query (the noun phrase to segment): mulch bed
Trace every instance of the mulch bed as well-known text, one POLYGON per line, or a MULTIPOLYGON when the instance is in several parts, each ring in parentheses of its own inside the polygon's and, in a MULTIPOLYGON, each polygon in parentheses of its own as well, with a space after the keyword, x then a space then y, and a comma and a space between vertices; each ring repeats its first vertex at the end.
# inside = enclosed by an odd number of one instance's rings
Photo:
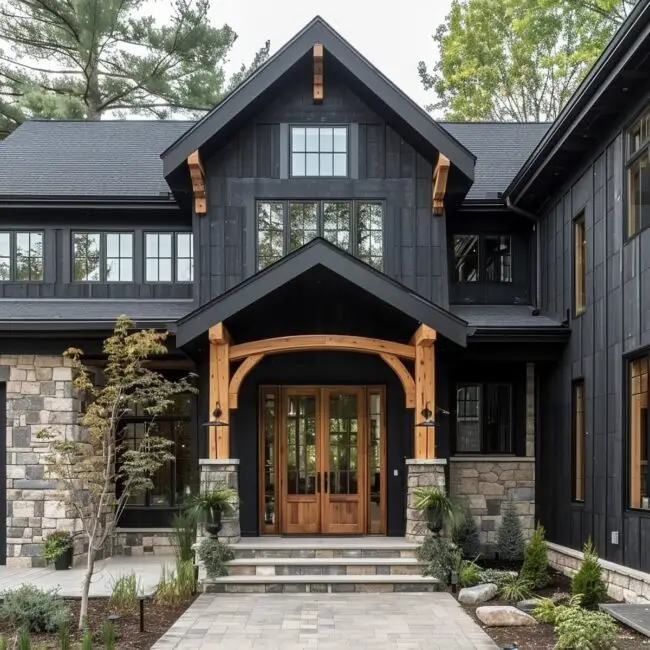
MULTIPOLYGON (((115 647, 119 650, 149 650, 156 642, 188 608, 192 601, 190 600, 177 607, 158 605, 146 600, 144 610, 144 632, 140 633, 139 612, 121 614, 119 620, 114 622, 117 639, 115 647)), ((89 626, 93 633, 93 641, 94 647, 100 649, 105 648, 101 639, 102 626, 108 615, 116 613, 114 608, 109 608, 107 598, 98 598, 89 600, 89 626)), ((56 634, 30 634, 31 646, 40 650, 59 650, 59 644, 56 634)), ((71 625, 71 635, 75 641, 81 641, 83 634, 76 631, 79 613, 80 601, 76 600, 66 600, 72 612, 71 625)), ((4 621, 0 625, 0 633, 10 638, 16 631, 4 621)))

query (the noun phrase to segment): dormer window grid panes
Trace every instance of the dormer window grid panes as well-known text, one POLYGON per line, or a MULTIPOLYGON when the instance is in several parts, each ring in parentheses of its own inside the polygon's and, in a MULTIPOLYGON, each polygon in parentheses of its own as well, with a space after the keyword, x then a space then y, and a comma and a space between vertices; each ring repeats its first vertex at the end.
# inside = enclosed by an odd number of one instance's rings
POLYGON ((172 249, 173 233, 147 233, 145 239, 145 278, 147 282, 172 282, 172 266, 173 256, 172 249))
POLYGON ((10 281, 25 282, 42 281, 44 277, 43 233, 36 231, 23 231, 17 232, 5 231, 0 233, 0 281, 10 281))
POLYGON ((177 263, 176 274, 176 282, 192 282, 194 278, 193 236, 193 233, 177 233, 176 238, 177 263))
POLYGON ((130 233, 108 233, 106 236, 106 278, 107 282, 133 282, 133 235, 130 233))
POLYGON ((513 283, 512 248, 512 238, 508 235, 492 235, 456 234, 453 238, 454 265, 453 270, 453 278, 456 283, 475 283, 479 282, 496 283, 513 283))
POLYGON ((101 281, 101 256, 102 252, 101 239, 101 233, 86 233, 73 233, 73 254, 74 258, 73 267, 73 276, 75 281, 88 282, 97 282, 101 281))
POLYGON ((347 155, 348 147, 348 130, 346 126, 330 127, 304 127, 296 126, 291 128, 291 172, 293 177, 346 177, 348 173, 347 155))

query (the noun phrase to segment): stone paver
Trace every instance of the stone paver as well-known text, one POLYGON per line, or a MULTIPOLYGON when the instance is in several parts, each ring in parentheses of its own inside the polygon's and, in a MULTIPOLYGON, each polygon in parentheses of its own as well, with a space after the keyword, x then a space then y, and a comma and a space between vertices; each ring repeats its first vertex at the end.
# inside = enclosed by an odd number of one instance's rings
POLYGON ((496 650, 496 646, 485 633, 464 611, 449 593, 389 593, 380 594, 202 594, 162 638, 154 645, 153 650, 353 650, 496 650))

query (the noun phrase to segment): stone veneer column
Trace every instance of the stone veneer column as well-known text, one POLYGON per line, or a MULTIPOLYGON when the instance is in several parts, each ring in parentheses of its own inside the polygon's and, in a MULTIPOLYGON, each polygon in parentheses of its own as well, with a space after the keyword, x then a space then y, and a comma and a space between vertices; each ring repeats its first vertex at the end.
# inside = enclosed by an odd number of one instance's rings
MULTIPOLYGON (((238 481, 239 459, 199 459, 200 471, 200 489, 201 493, 211 490, 229 488, 234 490, 238 495, 238 481)), ((241 538, 239 511, 239 501, 237 500, 234 513, 230 516, 222 518, 223 526, 218 536, 220 541, 230 544, 239 542, 241 538)))
POLYGON ((406 459, 407 473, 407 499, 406 522, 406 540, 421 543, 428 531, 426 524, 427 513, 413 508, 414 490, 419 487, 428 487, 435 486, 445 488, 445 467, 447 463, 447 459, 406 459))

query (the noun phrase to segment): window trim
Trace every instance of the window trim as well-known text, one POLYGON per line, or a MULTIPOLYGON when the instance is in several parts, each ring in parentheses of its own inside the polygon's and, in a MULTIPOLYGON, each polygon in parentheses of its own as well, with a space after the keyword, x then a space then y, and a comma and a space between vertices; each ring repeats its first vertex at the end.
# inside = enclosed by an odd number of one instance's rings
POLYGON ((586 223, 586 213, 584 209, 572 220, 572 315, 574 319, 578 318, 586 312, 587 306, 586 277, 587 256, 586 223), (582 246, 579 245, 577 230, 581 228, 582 232, 582 246))
MULTIPOLYGON (((176 240, 175 231, 171 230, 143 230, 143 237, 142 263, 143 271, 143 284, 164 285, 174 284, 176 275, 176 240), (170 280, 151 280, 147 279, 147 260, 149 259, 147 255, 147 239, 148 235, 170 235, 171 239, 170 250, 170 280)), ((151 258, 159 261, 167 258, 161 258, 158 256, 155 258, 151 258)), ((158 263, 158 277, 160 274, 160 269, 158 263)))
POLYGON ((640 121, 647 117, 650 122, 650 107, 644 106, 628 124, 624 131, 624 185, 625 207, 625 240, 626 242, 631 240, 650 227, 650 222, 644 227, 639 226, 633 233, 631 230, 631 209, 630 167, 645 155, 648 159, 650 167, 650 135, 643 141, 639 145, 638 149, 633 153, 631 153, 631 131, 640 121))
POLYGON ((9 279, 4 280, 0 278, 0 285, 11 283, 41 283, 46 281, 45 277, 46 271, 46 260, 45 247, 46 237, 45 230, 36 228, 0 228, 0 234, 5 233, 9 233, 9 279), (17 279, 17 271, 18 253, 17 238, 18 234, 40 234, 42 238, 42 253, 41 257, 43 269, 41 279, 17 279))
POLYGON ((587 434, 586 425, 586 395, 584 379, 580 378, 573 381, 571 391, 571 472, 572 482, 571 497, 573 502, 583 504, 585 500, 586 478, 586 438, 587 434), (579 412, 581 415, 581 430, 578 432, 579 412), (578 466, 580 463, 581 477, 578 473, 578 466), (581 412, 577 409, 579 404, 582 408, 581 412), (577 445, 580 439, 581 446, 577 445))
MULTIPOLYGON (((623 367, 624 376, 623 380, 625 407, 623 412, 624 418, 624 444, 626 452, 624 456, 625 468, 624 474, 626 478, 624 491, 626 509, 642 516, 650 516, 650 508, 643 508, 641 504, 641 491, 638 496, 639 505, 633 505, 634 499, 632 491, 634 478, 632 468, 633 459, 632 430, 633 419, 632 414, 632 368, 634 363, 645 359, 648 372, 648 380, 650 384, 650 351, 647 347, 642 350, 638 350, 625 357, 623 367)), ((642 470, 639 469, 639 489, 643 480, 642 470)), ((650 385, 645 392, 649 395, 646 401, 650 403, 650 385)), ((647 465, 650 459, 646 459, 646 477, 648 470, 647 465)), ((650 407, 650 404, 646 403, 646 413, 650 407)), ((642 466, 643 461, 639 458, 639 467, 642 466)), ((641 448, 641 444, 639 440, 639 455, 641 448)), ((646 426, 650 426, 650 422, 646 422, 646 426)), ((650 450, 646 448, 646 456, 650 450)))
MULTIPOLYGON (((294 179, 350 179, 350 124, 344 123, 327 124, 289 123, 288 128, 288 152, 289 160, 288 162, 289 178, 294 179), (293 130, 296 128, 330 128, 344 128, 346 132, 346 149, 345 153, 346 159, 346 170, 344 175, 307 175, 305 163, 305 175, 294 175, 293 170, 293 130)), ((320 155, 320 132, 319 135, 319 148, 318 155, 320 155)), ((334 155, 335 151, 327 152, 334 155)), ((319 161, 319 171, 320 169, 320 159, 319 161)), ((295 152, 299 154, 304 152, 295 152)))
POLYGON ((475 286, 483 284, 493 286, 511 286, 515 284, 514 269, 515 271, 515 259, 513 239, 513 233, 509 232, 479 231, 473 231, 471 232, 455 232, 451 233, 451 248, 452 252, 451 259, 451 281, 457 285, 466 286, 475 286), (508 237, 510 241, 510 271, 511 279, 508 281, 487 279, 487 273, 485 265, 487 256, 486 245, 486 240, 491 237, 508 237), (455 243, 456 237, 478 237, 478 277, 475 281, 459 280, 456 277, 456 268, 455 243))

